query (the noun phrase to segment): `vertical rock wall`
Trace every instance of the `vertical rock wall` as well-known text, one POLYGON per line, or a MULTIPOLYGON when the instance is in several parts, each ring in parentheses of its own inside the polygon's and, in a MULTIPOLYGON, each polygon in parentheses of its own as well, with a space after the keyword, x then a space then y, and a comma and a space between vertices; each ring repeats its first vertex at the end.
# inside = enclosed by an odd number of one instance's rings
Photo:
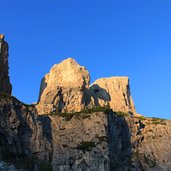
POLYGON ((8 48, 9 50, 7 42, 4 41, 4 37, 1 33, 0 35, 0 92, 2 92, 6 93, 11 94, 12 88, 11 84, 10 83, 9 75, 8 70, 9 70, 8 61, 8 48))
POLYGON ((45 75, 41 83, 40 93, 37 108, 39 114, 47 114, 53 111, 66 112, 77 112, 81 111, 86 108, 91 108, 97 106, 103 107, 106 105, 110 105, 110 108, 116 111, 120 111, 128 113, 132 115, 136 115, 136 112, 130 91, 129 81, 128 77, 120 77, 102 78, 97 80, 89 87, 90 80, 90 76, 88 72, 85 67, 81 66, 72 58, 68 58, 60 63, 53 66, 49 73, 45 75))

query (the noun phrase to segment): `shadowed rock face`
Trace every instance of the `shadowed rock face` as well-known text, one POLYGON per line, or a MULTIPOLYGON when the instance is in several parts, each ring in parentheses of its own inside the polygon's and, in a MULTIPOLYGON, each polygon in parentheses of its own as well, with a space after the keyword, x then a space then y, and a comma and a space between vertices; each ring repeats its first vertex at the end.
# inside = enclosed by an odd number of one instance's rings
POLYGON ((12 163, 19 166, 21 168, 23 167, 33 171, 34 166, 36 166, 36 162, 39 166, 39 162, 47 162, 48 165, 51 160, 52 154, 52 147, 51 126, 51 122, 49 118, 44 116, 42 117, 38 117, 35 107, 25 105, 15 98, 7 94, 0 93, 0 160, 4 160, 12 163))
POLYGON ((120 111, 127 112, 131 114, 136 114, 133 101, 130 92, 129 81, 127 77, 117 77, 105 78, 99 79, 93 83, 89 89, 90 77, 88 71, 84 67, 80 66, 73 58, 69 58, 58 64, 53 66, 49 73, 42 79, 40 91, 39 100, 37 108, 39 114, 45 114, 49 113, 53 111, 64 112, 77 112, 82 110, 86 108, 90 108, 94 106, 104 106, 108 104, 115 111, 120 111))
POLYGON ((10 83, 8 69, 9 71, 8 62, 8 46, 7 41, 6 43, 3 39, 3 36, 0 35, 0 92, 2 92, 6 93, 11 94, 12 88, 11 84, 10 83))

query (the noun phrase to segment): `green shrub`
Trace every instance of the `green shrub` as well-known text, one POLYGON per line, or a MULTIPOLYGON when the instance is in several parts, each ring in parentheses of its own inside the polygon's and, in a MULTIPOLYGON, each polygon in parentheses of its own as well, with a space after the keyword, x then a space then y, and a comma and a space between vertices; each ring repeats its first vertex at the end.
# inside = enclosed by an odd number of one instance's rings
POLYGON ((166 125, 165 119, 161 118, 159 118, 153 117, 151 121, 153 121, 150 123, 157 125, 157 124, 166 125))
POLYGON ((52 115, 51 116, 57 115, 65 118, 66 121, 68 121, 72 119, 74 117, 78 119, 85 119, 91 117, 91 113, 98 112, 100 112, 109 113, 110 109, 110 107, 106 105, 106 106, 103 107, 99 106, 94 107, 90 108, 86 108, 83 110, 79 112, 72 112, 74 113, 70 112, 70 113, 66 111, 63 113, 61 113, 58 111, 53 112, 48 115, 52 115))
POLYGON ((124 112, 118 111, 114 111, 115 114, 119 117, 124 117, 129 115, 129 114, 124 112))
POLYGON ((141 117, 133 117, 136 118, 142 121, 145 120, 147 120, 147 118, 143 116, 139 116, 141 117))
POLYGON ((76 149, 81 150, 84 152, 87 151, 91 151, 92 148, 97 146, 95 144, 93 141, 82 141, 76 148, 76 149))

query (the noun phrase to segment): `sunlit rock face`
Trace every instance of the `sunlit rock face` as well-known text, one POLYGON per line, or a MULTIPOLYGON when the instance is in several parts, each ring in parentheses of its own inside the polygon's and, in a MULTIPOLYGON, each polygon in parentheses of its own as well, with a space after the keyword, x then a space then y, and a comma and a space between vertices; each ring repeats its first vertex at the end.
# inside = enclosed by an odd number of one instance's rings
POLYGON ((115 111, 120 111, 132 114, 136 114, 135 108, 134 105, 131 95, 130 90, 129 81, 128 77, 112 77, 108 78, 102 78, 97 80, 91 85, 90 90, 94 92, 96 98, 95 102, 101 106, 103 106, 108 102, 112 110, 113 109, 115 111))
POLYGON ((38 114, 46 114, 54 111, 63 112, 77 112, 82 110, 86 108, 91 108, 95 106, 99 106, 103 107, 108 105, 115 111, 120 111, 130 113, 131 115, 136 113, 133 101, 131 95, 130 90, 129 81, 128 77, 119 77, 103 78, 96 80, 89 89, 90 77, 89 73, 85 67, 80 66, 74 59, 68 58, 60 63, 53 66, 49 73, 42 79, 39 97, 39 101, 37 106, 38 114))
POLYGON ((85 106, 86 100, 86 95, 85 97, 86 92, 89 87, 90 78, 89 73, 86 69, 86 68, 79 65, 74 59, 70 58, 68 58, 60 63, 53 66, 49 73, 42 79, 39 98, 39 102, 37 106, 38 112, 40 114, 45 114, 49 113, 53 111, 66 112, 74 112, 83 110, 85 106))
POLYGON ((7 42, 4 41, 4 35, 0 34, 0 92, 2 92, 6 93, 11 94, 12 89, 12 85, 11 87, 8 71, 9 69, 8 62, 8 46, 7 42))

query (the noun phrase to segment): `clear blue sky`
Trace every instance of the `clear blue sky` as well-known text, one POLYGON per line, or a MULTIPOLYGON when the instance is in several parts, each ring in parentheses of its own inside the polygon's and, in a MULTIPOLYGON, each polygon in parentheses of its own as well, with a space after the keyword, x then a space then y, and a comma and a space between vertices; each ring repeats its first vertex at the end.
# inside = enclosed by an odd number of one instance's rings
POLYGON ((91 75, 91 82, 100 77, 115 76, 129 76, 131 85, 132 95, 136 106, 137 112, 149 116, 154 116, 166 118, 171 118, 171 0, 82 0, 31 0, 27 1, 19 0, 6 0, 0 2, 1 7, 0 14, 0 32, 5 34, 10 47, 10 75, 13 88, 13 95, 26 103, 37 102, 41 78, 49 71, 53 64, 57 63, 68 57, 73 57, 82 65, 86 66, 91 75))

